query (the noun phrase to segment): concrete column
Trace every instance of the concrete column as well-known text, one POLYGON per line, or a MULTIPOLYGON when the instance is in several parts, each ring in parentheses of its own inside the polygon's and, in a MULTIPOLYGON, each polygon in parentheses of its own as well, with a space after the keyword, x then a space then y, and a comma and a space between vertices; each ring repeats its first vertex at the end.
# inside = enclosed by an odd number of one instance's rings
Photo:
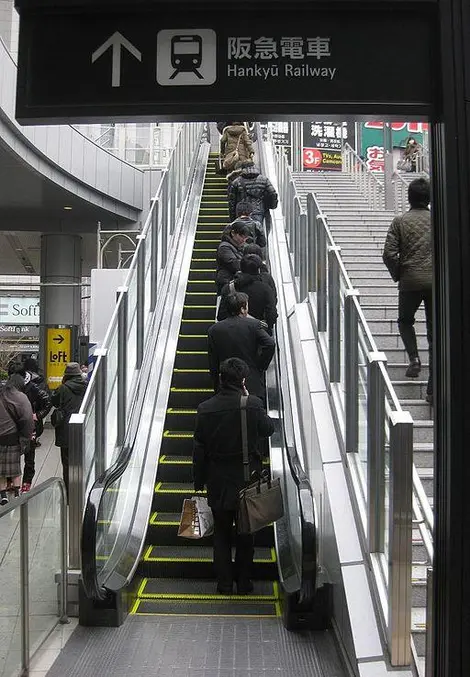
POLYGON ((42 234, 41 239, 41 283, 52 283, 52 286, 41 286, 40 293, 40 353, 43 357, 43 363, 46 367, 45 355, 47 326, 66 326, 72 328, 72 348, 69 360, 78 359, 78 348, 77 339, 81 322, 81 288, 78 284, 81 280, 81 239, 80 235, 62 234, 42 234), (70 285, 75 282, 75 286, 70 285))

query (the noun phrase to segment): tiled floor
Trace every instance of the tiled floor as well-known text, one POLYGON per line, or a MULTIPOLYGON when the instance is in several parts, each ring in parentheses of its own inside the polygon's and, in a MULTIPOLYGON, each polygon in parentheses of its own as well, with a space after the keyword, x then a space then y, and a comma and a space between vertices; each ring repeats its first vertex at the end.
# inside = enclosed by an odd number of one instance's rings
MULTIPOLYGON (((29 598, 30 636, 31 646, 39 642, 53 627, 57 618, 57 592, 56 575, 60 567, 60 524, 59 493, 57 489, 51 489, 28 502, 29 530, 30 591, 29 598)), ((14 510, 5 515, 0 522, 0 677, 7 677, 20 663, 21 632, 20 613, 20 541, 19 510, 14 510)), ((60 451, 54 444, 54 433, 52 429, 46 428, 36 452, 36 473, 33 484, 38 484, 53 476, 61 476, 60 451)))

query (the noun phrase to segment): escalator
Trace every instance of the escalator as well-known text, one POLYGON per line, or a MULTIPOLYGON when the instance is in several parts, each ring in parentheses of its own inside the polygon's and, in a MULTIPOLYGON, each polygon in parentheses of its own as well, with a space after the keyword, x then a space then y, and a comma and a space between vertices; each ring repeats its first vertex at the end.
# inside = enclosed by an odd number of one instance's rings
POLYGON ((132 612, 136 614, 175 614, 257 616, 276 616, 279 612, 277 579, 273 526, 264 530, 256 536, 253 576, 255 588, 253 594, 241 597, 216 594, 212 558, 212 538, 208 538, 195 541, 179 538, 177 534, 183 499, 193 495, 192 480, 192 442, 197 404, 214 394, 208 368, 207 345, 207 331, 214 321, 216 306, 215 276, 216 266, 216 252, 222 230, 229 220, 226 193, 226 179, 215 174, 216 155, 211 155, 205 178, 177 347, 151 514, 143 557, 137 571, 142 578, 132 612))
MULTIPOLYGON (((282 616, 286 627, 326 627, 325 611, 318 611, 318 598, 322 609, 327 609, 317 583, 316 517, 312 488, 297 454, 289 390, 286 384, 288 345, 278 331, 278 349, 267 374, 269 415, 277 420, 276 431, 270 441, 270 462, 272 475, 281 479, 286 514, 280 521, 256 534, 253 571, 254 592, 243 596, 217 594, 212 558, 212 538, 195 541, 179 538, 177 534, 183 499, 193 495, 192 472, 192 441, 197 405, 213 393, 208 367, 207 332, 215 317, 216 302, 215 277, 217 248, 222 230, 228 221, 225 178, 218 176, 215 170, 216 154, 210 154, 204 177, 195 188, 200 199, 199 208, 193 211, 194 244, 190 238, 187 243, 187 277, 180 278, 182 306, 175 310, 174 330, 164 349, 170 358, 174 357, 169 394, 162 405, 156 405, 148 420, 136 410, 136 417, 148 430, 161 415, 162 425, 157 439, 148 434, 153 461, 148 474, 137 459, 144 456, 131 432, 117 461, 96 480, 87 498, 82 531, 82 571, 84 596, 93 607, 87 617, 90 624, 98 623, 98 609, 113 606, 113 599, 124 598, 128 613, 141 616, 181 615, 270 618, 282 616)), ((278 326, 287 314, 282 310, 278 326)), ((148 386, 142 385, 141 392, 149 391, 148 386)))

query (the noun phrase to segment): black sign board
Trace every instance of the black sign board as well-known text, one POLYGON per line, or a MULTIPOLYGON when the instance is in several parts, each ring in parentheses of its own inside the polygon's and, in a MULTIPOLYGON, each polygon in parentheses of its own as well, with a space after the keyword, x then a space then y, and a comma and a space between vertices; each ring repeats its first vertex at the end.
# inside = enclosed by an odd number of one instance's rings
POLYGON ((302 165, 304 171, 316 171, 320 170, 341 171, 342 167, 342 149, 345 142, 349 143, 354 149, 355 123, 328 121, 303 122, 303 136, 302 165))
POLYGON ((45 10, 22 11, 20 29, 17 116, 20 122, 70 122, 145 118, 153 120, 170 119, 194 120, 215 119, 221 114, 241 115, 249 120, 251 113, 273 119, 276 112, 311 115, 313 103, 318 112, 381 113, 400 102, 400 111, 417 115, 430 114, 433 34, 428 20, 401 5, 399 12, 385 14, 379 9, 360 12, 336 8, 331 11, 302 8, 294 12, 276 5, 269 12, 246 9, 239 12, 224 6, 218 12, 186 9, 182 12, 176 1, 161 12, 156 4, 148 11, 117 9, 74 12, 45 10), (380 35, 380 50, 357 36, 366 34, 380 35), (410 46, 409 35, 402 27, 407 23, 419 25, 410 46), (419 78, 404 76, 409 70, 411 60, 419 78))

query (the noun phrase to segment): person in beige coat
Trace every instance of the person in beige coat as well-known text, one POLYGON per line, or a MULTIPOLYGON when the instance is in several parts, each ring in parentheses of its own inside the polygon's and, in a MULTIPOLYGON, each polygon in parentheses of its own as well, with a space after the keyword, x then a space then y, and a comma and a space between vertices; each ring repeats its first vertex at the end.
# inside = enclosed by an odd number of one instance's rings
POLYGON ((225 127, 220 142, 220 146, 221 164, 227 172, 231 172, 241 163, 251 159, 254 154, 253 145, 243 122, 235 122, 231 125, 225 127))

